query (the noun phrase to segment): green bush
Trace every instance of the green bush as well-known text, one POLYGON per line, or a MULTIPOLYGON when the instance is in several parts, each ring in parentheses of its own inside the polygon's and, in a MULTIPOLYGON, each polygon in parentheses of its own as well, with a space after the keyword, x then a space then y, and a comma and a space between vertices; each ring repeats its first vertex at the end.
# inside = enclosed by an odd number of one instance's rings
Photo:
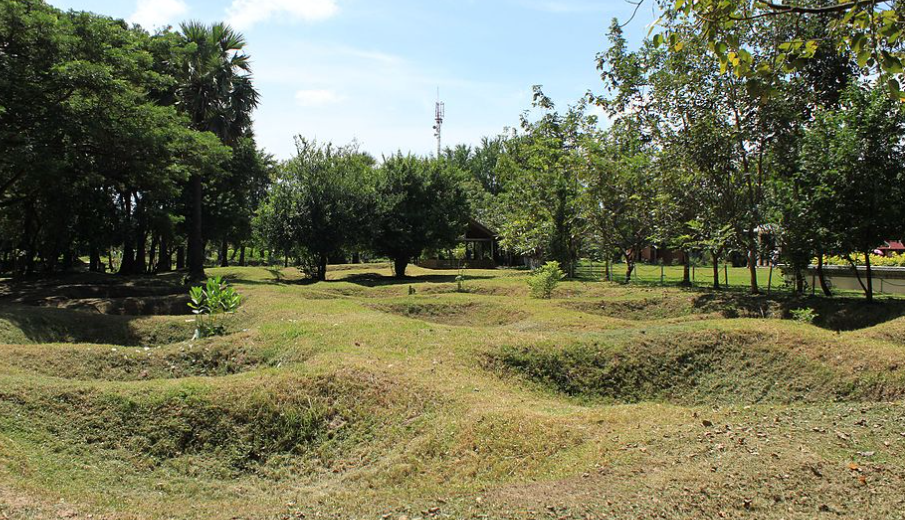
POLYGON ((813 308, 803 308, 791 310, 792 319, 798 322, 812 324, 818 317, 818 315, 813 308))
POLYGON ((226 328, 218 321, 219 314, 234 313, 241 304, 241 297, 235 289, 228 286, 220 277, 208 278, 205 285, 192 287, 189 292, 191 300, 188 305, 196 316, 196 327, 194 339, 223 334, 226 328))
MULTIPOLYGON (((872 254, 870 256, 871 265, 878 267, 905 267, 905 254, 892 254, 888 256, 883 256, 872 254)), ((848 257, 838 256, 827 256, 824 260, 825 265, 836 266, 850 266, 851 264, 848 257)), ((849 255, 856 264, 860 266, 866 265, 864 254, 856 253, 849 255)), ((815 265, 819 262, 816 258, 811 261, 815 265)))
POLYGON ((560 281, 565 276, 558 262, 552 261, 539 268, 529 277, 528 282, 531 289, 531 297, 541 299, 550 299, 553 291, 560 281))

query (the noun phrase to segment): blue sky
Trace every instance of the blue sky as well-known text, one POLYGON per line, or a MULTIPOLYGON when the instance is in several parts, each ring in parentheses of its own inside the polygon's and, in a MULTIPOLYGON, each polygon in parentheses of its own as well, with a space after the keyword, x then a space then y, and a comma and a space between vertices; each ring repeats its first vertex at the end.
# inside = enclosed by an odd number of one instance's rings
MULTIPOLYGON (((356 138, 364 149, 378 156, 399 150, 427 154, 436 148, 432 127, 437 87, 446 106, 444 144, 477 143, 482 136, 499 134, 506 126, 517 126, 519 115, 531 105, 531 86, 539 83, 560 106, 573 102, 589 89, 600 89, 594 58, 606 46, 606 31, 612 18, 628 19, 634 7, 623 0, 90 0, 48 0, 59 8, 92 11, 130 20, 149 29, 190 19, 208 22, 226 20, 245 34, 253 61, 255 81, 262 94, 262 104, 255 114, 257 142, 280 159, 292 155, 294 135, 345 144, 356 138)), ((647 26, 654 18, 649 0, 625 31, 635 44, 647 33, 647 26)))

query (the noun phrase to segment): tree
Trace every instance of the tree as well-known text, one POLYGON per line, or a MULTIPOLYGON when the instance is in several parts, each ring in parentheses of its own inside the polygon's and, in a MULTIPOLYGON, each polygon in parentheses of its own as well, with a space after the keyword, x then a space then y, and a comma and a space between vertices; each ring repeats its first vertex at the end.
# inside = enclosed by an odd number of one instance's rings
POLYGON ((820 231, 820 238, 832 243, 832 251, 849 257, 868 300, 873 301, 873 290, 870 254, 887 238, 905 234, 905 215, 900 204, 890 202, 903 200, 905 196, 905 153, 902 142, 905 138, 905 112, 898 103, 879 91, 852 84, 843 93, 840 110, 819 110, 813 125, 805 134, 801 155, 801 188, 817 190, 805 203, 803 210, 813 214, 813 220, 821 222, 826 231, 820 231), (861 279, 852 253, 864 254, 866 262, 866 280, 861 279))
POLYGON ((393 260, 395 277, 404 278, 407 265, 427 249, 441 249, 453 246, 466 230, 469 214, 467 195, 462 186, 463 173, 444 160, 425 159, 399 153, 385 159, 378 172, 376 212, 372 219, 371 236, 371 247, 376 253, 389 256, 393 260))
POLYGON ((770 46, 776 51, 771 60, 760 60, 750 45, 752 40, 739 35, 756 33, 766 24, 796 28, 813 23, 824 26, 827 41, 835 42, 836 53, 854 58, 861 69, 878 74, 894 97, 905 99, 900 85, 904 76, 902 46, 905 41, 905 22, 900 4, 886 0, 840 0, 746 1, 704 0, 688 1, 659 0, 664 13, 659 22, 664 26, 665 32, 655 36, 655 41, 680 52, 688 43, 682 33, 673 31, 675 26, 691 26, 706 44, 707 48, 718 57, 724 70, 732 70, 739 76, 768 78, 778 72, 792 72, 804 68, 818 53, 822 39, 791 31, 772 40, 770 46))
POLYGON ((317 280, 325 281, 328 260, 349 249, 359 246, 366 240, 369 223, 374 214, 375 192, 373 181, 373 158, 359 151, 355 144, 337 148, 330 144, 324 146, 298 137, 296 156, 281 165, 278 176, 259 220, 260 232, 275 248, 294 253, 310 276, 317 280))
POLYGON ((234 247, 234 254, 241 253, 240 264, 244 258, 245 243, 252 237, 252 220, 267 193, 267 189, 272 180, 276 166, 273 157, 257 147, 254 139, 251 135, 238 139, 232 148, 233 152, 230 161, 224 165, 223 174, 207 177, 212 180, 206 184, 203 220, 206 224, 205 237, 220 245, 219 258, 221 268, 229 265, 228 248, 231 243, 234 247))
POLYGON ((500 230, 502 247, 538 261, 545 259, 558 261, 573 276, 580 249, 583 224, 579 199, 581 188, 579 177, 581 158, 577 151, 584 133, 593 120, 585 114, 585 102, 572 107, 564 114, 557 112, 552 101, 536 85, 533 105, 544 113, 537 121, 530 121, 527 113, 522 116, 522 133, 506 140, 497 167, 502 183, 502 192, 499 204, 504 219, 500 230))
MULTIPOLYGON (((242 35, 224 24, 203 25, 197 22, 181 24, 181 43, 175 97, 179 109, 190 118, 193 128, 203 131, 211 131, 228 145, 235 145, 239 139, 247 135, 251 125, 251 113, 258 104, 259 97, 251 81, 249 56, 243 52, 246 43, 242 35)), ((193 172, 188 185, 190 213, 186 216, 189 223, 189 266, 190 276, 196 279, 204 278, 205 238, 203 225, 204 179, 201 172, 193 172)))
MULTIPOLYGON (((644 142, 638 129, 627 120, 620 120, 600 138, 586 139, 582 149, 588 161, 587 173, 583 176, 586 187, 586 209, 589 221, 605 244, 618 250, 626 264, 626 283, 630 282, 635 266, 635 258, 650 242, 655 230, 655 221, 658 189, 652 151, 644 142)), ((604 250, 604 254, 612 254, 613 249, 604 250)))

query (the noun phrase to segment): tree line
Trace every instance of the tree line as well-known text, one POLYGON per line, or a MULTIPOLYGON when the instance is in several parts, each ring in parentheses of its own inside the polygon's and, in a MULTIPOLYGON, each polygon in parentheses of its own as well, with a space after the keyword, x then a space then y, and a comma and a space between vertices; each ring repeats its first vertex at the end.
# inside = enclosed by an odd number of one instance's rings
POLYGON ((91 270, 102 270, 102 256, 120 256, 118 272, 128 274, 169 271, 175 262, 196 277, 202 277, 206 244, 241 244, 250 239, 253 211, 266 191, 274 161, 256 146, 250 116, 258 101, 243 37, 223 24, 205 25, 192 22, 154 34, 112 18, 81 12, 62 12, 39 0, 0 0, 0 257, 1 269, 24 273, 70 269, 80 256, 88 256, 91 270))
MULTIPOLYGON (((478 213, 500 230, 504 247, 528 257, 556 260, 568 268, 585 256, 623 262, 629 280, 641 249, 651 246, 684 252, 686 285, 690 283, 688 259, 693 255, 712 261, 714 288, 721 286, 716 266, 730 256, 742 256, 749 269, 751 293, 760 292, 757 265, 763 261, 783 263, 798 292, 804 292, 806 270, 815 262, 822 291, 831 294, 823 272, 823 259, 829 255, 846 258, 853 267, 866 257, 866 270, 854 269, 868 299, 874 297, 869 255, 886 240, 905 237, 905 117, 898 89, 890 88, 888 75, 897 72, 850 50, 851 35, 841 33, 835 18, 860 13, 861 7, 817 12, 814 16, 764 16, 720 24, 718 36, 688 8, 667 8, 664 34, 651 35, 637 50, 630 50, 618 20, 611 24, 608 48, 597 57, 603 87, 561 112, 537 86, 534 105, 540 117, 523 116, 521 128, 474 148, 447 150, 448 159, 483 170, 489 157, 495 166, 474 175, 486 192, 475 200, 478 213), (807 49, 790 57, 789 42, 807 49), (736 50, 727 52, 720 38, 730 41, 736 50)), ((885 25, 874 28, 881 33, 890 29, 885 25)), ((889 51, 876 47, 878 57, 889 51)))
POLYGON ((448 148, 438 158, 399 154, 377 160, 353 144, 341 146, 298 139, 295 157, 279 163, 256 147, 250 116, 258 101, 242 36, 223 25, 186 24, 154 34, 104 16, 56 10, 37 0, 0 0, 0 143, 0 263, 22 273, 67 268, 79 256, 89 256, 91 269, 100 269, 101 256, 121 255, 120 273, 161 272, 182 267, 199 276, 210 249, 226 264, 228 251, 253 246, 290 259, 314 279, 324 279, 328 262, 354 260, 362 252, 391 259, 397 276, 418 256, 453 247, 472 217, 499 231, 502 248, 534 265, 553 259, 572 272, 581 257, 622 264, 630 280, 641 250, 650 246, 684 252, 685 283, 689 283, 689 258, 705 258, 714 265, 713 284, 719 289, 718 263, 740 257, 749 268, 751 292, 760 292, 758 262, 784 263, 797 291, 804 291, 805 271, 814 260, 824 293, 823 259, 830 256, 869 263, 862 284, 869 299, 873 294, 869 254, 884 241, 905 236, 905 113, 892 82, 898 72, 892 39, 865 49, 861 34, 881 36, 900 22, 860 26, 840 17, 863 18, 863 4, 844 9, 791 11, 743 18, 734 9, 702 12, 669 1, 657 32, 632 51, 617 20, 611 25, 608 48, 596 56, 602 84, 562 111, 536 86, 533 109, 524 113, 518 126, 477 145, 448 148))

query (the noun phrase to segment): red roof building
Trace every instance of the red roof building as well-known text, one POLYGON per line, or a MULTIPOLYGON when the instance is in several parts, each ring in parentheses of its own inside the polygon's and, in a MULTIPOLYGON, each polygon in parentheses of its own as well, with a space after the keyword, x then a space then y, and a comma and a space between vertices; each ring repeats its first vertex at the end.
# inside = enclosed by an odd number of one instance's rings
POLYGON ((905 243, 902 241, 887 241, 884 246, 877 248, 881 255, 885 256, 901 254, 905 254, 905 243))

